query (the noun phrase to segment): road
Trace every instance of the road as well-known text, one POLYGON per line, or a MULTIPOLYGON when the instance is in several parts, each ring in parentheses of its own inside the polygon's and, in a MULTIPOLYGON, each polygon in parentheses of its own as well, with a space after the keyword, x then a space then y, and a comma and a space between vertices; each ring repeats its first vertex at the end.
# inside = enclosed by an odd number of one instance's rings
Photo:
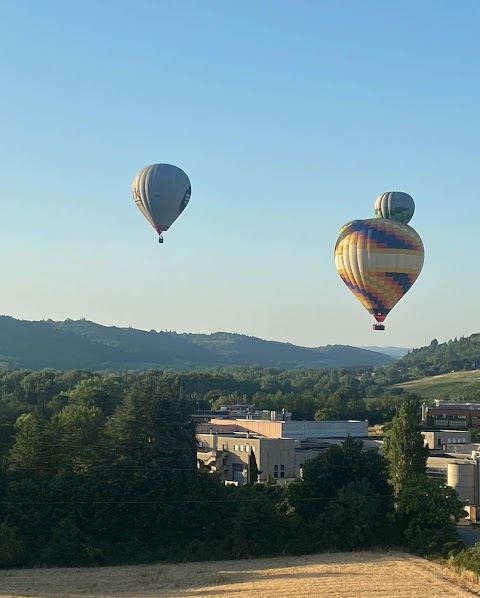
POLYGON ((462 540, 467 547, 472 547, 478 542, 480 542, 480 526, 468 525, 458 525, 457 530, 462 540))

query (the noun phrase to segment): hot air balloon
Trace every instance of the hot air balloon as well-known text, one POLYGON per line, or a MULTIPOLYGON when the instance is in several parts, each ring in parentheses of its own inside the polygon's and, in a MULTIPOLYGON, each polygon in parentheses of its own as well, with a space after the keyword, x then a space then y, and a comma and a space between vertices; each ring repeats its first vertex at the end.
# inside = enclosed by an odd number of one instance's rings
POLYGON ((408 194, 403 192, 396 191, 383 193, 376 198, 374 209, 376 217, 390 219, 402 222, 406 224, 410 221, 413 216, 415 209, 415 204, 413 198, 408 194))
POLYGON ((159 242, 163 243, 162 233, 168 230, 188 204, 191 194, 191 183, 185 172, 178 167, 168 164, 153 164, 143 168, 135 175, 132 185, 132 194, 137 206, 159 235, 159 242))
POLYGON ((420 237, 414 229, 407 225, 394 220, 376 218, 364 220, 353 220, 341 229, 334 251, 336 268, 342 280, 378 323, 373 325, 374 330, 385 330, 383 323, 387 315, 412 286, 422 270, 424 259, 424 248, 420 237))

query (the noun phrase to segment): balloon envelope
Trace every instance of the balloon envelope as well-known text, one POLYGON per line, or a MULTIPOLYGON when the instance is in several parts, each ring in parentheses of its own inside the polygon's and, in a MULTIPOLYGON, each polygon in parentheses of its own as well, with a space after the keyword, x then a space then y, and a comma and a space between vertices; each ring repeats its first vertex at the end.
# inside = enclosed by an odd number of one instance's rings
POLYGON ((412 286, 420 274, 424 260, 424 248, 420 237, 412 227, 397 221, 377 218, 378 219, 354 220, 343 227, 335 245, 335 266, 342 280, 367 310, 379 322, 383 322, 387 315, 412 286))
POLYGON ((191 192, 191 183, 185 172, 176 166, 165 164, 153 164, 143 168, 135 175, 132 185, 132 194, 136 204, 145 217, 159 234, 167 230, 184 210, 190 200, 191 192))
POLYGON ((415 209, 415 204, 413 199, 409 194, 402 192, 395 191, 393 192, 387 192, 380 195, 376 198, 374 208, 376 217, 390 219, 402 222, 406 224, 410 221, 413 216, 415 209))

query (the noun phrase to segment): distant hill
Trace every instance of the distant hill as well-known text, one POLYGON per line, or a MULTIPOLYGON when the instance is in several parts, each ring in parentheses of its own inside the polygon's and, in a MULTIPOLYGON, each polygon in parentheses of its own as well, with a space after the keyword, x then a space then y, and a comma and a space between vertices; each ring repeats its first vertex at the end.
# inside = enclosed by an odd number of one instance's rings
POLYGON ((169 332, 144 331, 132 328, 109 327, 85 320, 56 322, 51 320, 33 321, 18 320, 8 316, 0 316, 0 367, 36 369, 50 368, 65 369, 84 369, 95 371, 157 368, 190 369, 223 366, 246 365, 286 368, 321 368, 387 365, 393 361, 390 356, 370 350, 341 345, 332 345, 316 348, 309 348, 237 334, 222 332, 211 334, 180 334, 169 332))
POLYGON ((395 358, 400 358, 407 354, 412 349, 400 347, 385 346, 387 347, 375 346, 365 346, 361 348, 389 355, 395 358))

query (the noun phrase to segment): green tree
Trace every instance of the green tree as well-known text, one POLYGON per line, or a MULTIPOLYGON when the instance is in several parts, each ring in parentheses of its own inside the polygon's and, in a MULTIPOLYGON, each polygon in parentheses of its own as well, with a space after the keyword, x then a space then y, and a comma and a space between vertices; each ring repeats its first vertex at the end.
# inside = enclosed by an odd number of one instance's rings
POLYGON ((259 471, 255 454, 252 450, 249 454, 248 471, 248 484, 253 484, 257 483, 258 479, 259 471))
POLYGON ((25 544, 18 529, 4 522, 0 524, 0 566, 4 567, 9 566, 18 566, 24 564, 26 553, 25 544))
POLYGON ((95 546, 92 540, 83 533, 82 533, 71 519, 66 518, 60 521, 58 525, 53 528, 51 536, 46 545, 43 552, 43 558, 46 563, 51 565, 70 566, 81 565, 79 566, 100 564, 103 560, 103 555, 101 550, 95 546))
POLYGON ((394 518, 397 530, 400 535, 400 540, 405 548, 421 555, 436 554, 443 554, 445 557, 450 549, 461 546, 456 529, 455 522, 466 515, 462 504, 455 490, 437 480, 431 479, 423 475, 409 477, 404 483, 397 497, 397 507, 394 518))
POLYGON ((402 403, 398 415, 394 417, 391 427, 385 439, 384 452, 389 462, 390 478, 397 496, 407 481, 411 478, 415 478, 425 473, 425 468, 428 455, 428 449, 425 445, 420 426, 420 406, 417 397, 409 397, 402 403))
POLYGON ((230 534, 226 542, 229 549, 235 558, 248 558, 274 555, 285 548, 289 539, 285 534, 285 518, 275 507, 275 501, 269 494, 270 487, 261 484, 253 486, 245 485, 237 488, 231 498, 233 513, 233 520, 230 534))
POLYGON ((323 519, 324 526, 326 531, 324 540, 328 541, 329 547, 344 550, 352 550, 383 545, 390 539, 390 534, 385 532, 390 531, 390 523, 386 516, 385 499, 365 477, 347 484, 339 490, 336 500, 332 502, 323 519), (344 533, 339 533, 341 529, 344 533))
POLYGON ((48 475, 51 471, 52 451, 50 429, 50 424, 46 419, 36 414, 31 413, 20 416, 15 424, 15 440, 13 445, 7 456, 7 462, 9 470, 20 470, 29 471, 39 476, 48 475))
POLYGON ((181 387, 177 379, 168 379, 152 374, 143 379, 135 382, 107 424, 106 431, 111 443, 114 458, 117 463, 136 465, 186 469, 196 469, 196 451, 197 447, 194 424, 191 423, 189 401, 182 397, 181 387))
POLYGON ((51 435, 55 450, 56 469, 69 470, 67 469, 82 470, 87 469, 100 460, 103 452, 103 442, 105 422, 105 417, 98 407, 88 407, 83 404, 72 404, 65 407, 58 413, 53 416, 51 422, 51 435))
POLYGON ((358 493, 358 488, 369 487, 368 497, 376 500, 376 520, 384 523, 391 510, 391 489, 388 483, 387 463, 383 456, 375 449, 363 450, 363 441, 348 437, 341 446, 335 445, 323 451, 315 458, 306 462, 304 467, 303 480, 290 484, 288 488, 288 499, 291 506, 307 521, 311 521, 333 508, 337 508, 337 500, 341 491, 348 487, 354 493, 358 493))
POLYGON ((68 393, 70 404, 80 404, 89 407, 97 407, 107 416, 113 414, 115 407, 121 403, 124 393, 124 386, 119 379, 111 376, 96 377, 82 380, 73 388, 68 393))

